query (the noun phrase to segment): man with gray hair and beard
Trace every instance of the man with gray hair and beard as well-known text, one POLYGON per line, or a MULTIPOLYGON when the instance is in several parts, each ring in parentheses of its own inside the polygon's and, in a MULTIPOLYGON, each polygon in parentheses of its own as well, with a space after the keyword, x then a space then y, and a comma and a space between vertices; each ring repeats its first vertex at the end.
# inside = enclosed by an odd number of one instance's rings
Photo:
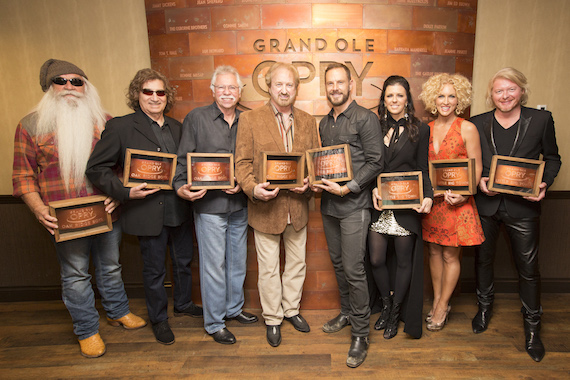
MULTIPOLYGON (((13 195, 22 198, 41 224, 53 235, 58 226, 58 220, 49 214, 48 202, 102 194, 91 185, 85 176, 86 165, 92 148, 99 139, 105 122, 108 117, 102 108, 97 91, 87 80, 85 73, 73 63, 49 58, 40 68, 40 85, 46 93, 36 108, 19 122, 15 136, 13 175, 13 195)), ((71 316, 80 345, 81 355, 88 357, 99 357, 105 353, 105 345, 99 334, 99 315, 95 306, 95 299, 88 270, 91 255, 95 268, 96 279, 108 322, 115 327, 121 325, 127 329, 143 328, 147 324, 143 319, 131 313, 121 274, 121 266, 119 262, 119 246, 121 238, 120 224, 113 218, 113 231, 54 244, 60 266, 63 300, 71 316)), ((119 204, 111 198, 106 198, 105 203, 107 212, 112 213, 119 204)))

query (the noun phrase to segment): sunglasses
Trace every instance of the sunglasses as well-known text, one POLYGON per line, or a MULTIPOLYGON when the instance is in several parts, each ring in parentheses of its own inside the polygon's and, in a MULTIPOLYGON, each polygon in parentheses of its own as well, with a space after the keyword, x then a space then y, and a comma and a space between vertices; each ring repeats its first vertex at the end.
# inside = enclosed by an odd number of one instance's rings
POLYGON ((72 86, 79 87, 83 86, 85 82, 81 79, 77 78, 68 79, 60 77, 56 77, 51 80, 55 84, 64 86, 68 82, 70 82, 72 86))
POLYGON ((148 89, 142 89, 142 93, 145 94, 143 95, 152 96, 155 92, 157 96, 162 97, 166 95, 166 91, 164 90, 159 90, 155 91, 148 89))

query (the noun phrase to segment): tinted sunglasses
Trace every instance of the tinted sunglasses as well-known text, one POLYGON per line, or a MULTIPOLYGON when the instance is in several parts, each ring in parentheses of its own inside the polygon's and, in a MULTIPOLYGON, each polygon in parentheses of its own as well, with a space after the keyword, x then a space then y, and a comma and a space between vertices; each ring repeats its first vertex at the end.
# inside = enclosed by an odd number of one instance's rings
POLYGON ((60 77, 56 77, 51 80, 55 84, 65 86, 68 81, 72 84, 71 85, 76 87, 80 87, 84 85, 84 81, 82 79, 76 78, 68 79, 60 77))
POLYGON ((166 91, 164 90, 159 90, 155 91, 148 89, 142 89, 142 93, 145 94, 143 95, 152 96, 155 92, 157 96, 162 97, 166 95, 166 91))

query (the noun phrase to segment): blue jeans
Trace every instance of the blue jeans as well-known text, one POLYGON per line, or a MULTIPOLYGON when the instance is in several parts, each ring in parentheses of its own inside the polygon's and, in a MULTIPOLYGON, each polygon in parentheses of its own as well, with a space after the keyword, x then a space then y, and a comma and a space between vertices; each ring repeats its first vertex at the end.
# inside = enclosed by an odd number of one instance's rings
POLYGON ((99 323, 99 315, 95 307, 95 298, 91 283, 91 277, 89 271, 90 254, 94 265, 97 287, 102 298, 102 305, 110 319, 117 319, 129 314, 129 305, 121 275, 121 266, 119 262, 119 247, 121 239, 121 229, 120 222, 114 222, 112 231, 105 233, 54 244, 60 266, 60 271, 62 286, 62 298, 72 318, 75 333, 80 341, 98 333, 99 323))
POLYGON ((190 268, 193 255, 193 239, 190 219, 179 226, 175 227, 163 226, 161 233, 157 236, 139 236, 138 238, 143 261, 143 282, 148 313, 151 323, 155 324, 168 319, 167 312, 168 298, 164 283, 166 272, 165 261, 168 246, 173 269, 173 293, 174 309, 180 311, 189 307, 192 303, 191 298, 192 277, 190 268))
POLYGON ((205 330, 210 334, 214 333, 225 327, 224 318, 233 318, 241 312, 244 302, 244 295, 243 286, 246 274, 247 248, 247 233, 248 219, 247 208, 232 213, 214 214, 194 213, 195 226, 200 258, 201 291, 204 314, 204 322, 205 330))

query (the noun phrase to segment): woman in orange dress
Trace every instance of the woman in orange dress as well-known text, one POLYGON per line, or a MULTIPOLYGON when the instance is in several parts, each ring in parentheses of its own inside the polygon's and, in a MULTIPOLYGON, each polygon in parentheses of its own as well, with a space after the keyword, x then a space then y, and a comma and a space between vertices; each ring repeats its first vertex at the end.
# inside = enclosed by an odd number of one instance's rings
MULTIPOLYGON (((458 281, 460 273, 460 255, 461 247, 481 244, 485 240, 479 217, 473 197, 457 194, 449 190, 435 197, 431 212, 422 219, 423 240, 429 243, 429 259, 434 295, 432 308, 427 317, 427 329, 431 331, 440 331, 447 322, 450 310, 449 301, 458 281)), ((468 158, 475 158, 476 184, 480 180, 482 169, 481 150, 479 136, 475 125, 457 116, 471 104, 471 84, 466 78, 458 74, 451 75, 443 73, 431 77, 424 83, 420 97, 428 111, 437 116, 430 124, 429 160, 468 158)))

